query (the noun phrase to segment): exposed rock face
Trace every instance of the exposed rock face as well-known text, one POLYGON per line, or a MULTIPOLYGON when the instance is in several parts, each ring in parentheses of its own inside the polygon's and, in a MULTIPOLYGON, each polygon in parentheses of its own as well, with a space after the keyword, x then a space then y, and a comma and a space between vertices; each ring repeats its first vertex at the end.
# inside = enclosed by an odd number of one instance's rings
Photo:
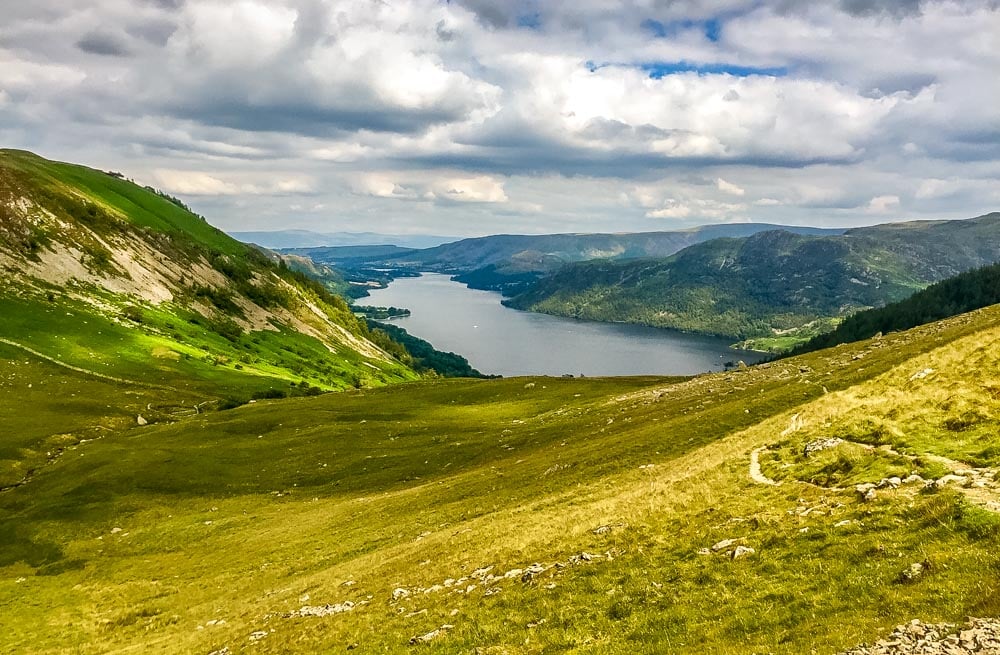
POLYGON ((960 628, 950 624, 925 624, 916 618, 908 624, 897 626, 890 636, 871 645, 864 645, 842 653, 839 655, 942 655, 995 654, 1000 653, 1000 619, 981 619, 973 618, 960 628))

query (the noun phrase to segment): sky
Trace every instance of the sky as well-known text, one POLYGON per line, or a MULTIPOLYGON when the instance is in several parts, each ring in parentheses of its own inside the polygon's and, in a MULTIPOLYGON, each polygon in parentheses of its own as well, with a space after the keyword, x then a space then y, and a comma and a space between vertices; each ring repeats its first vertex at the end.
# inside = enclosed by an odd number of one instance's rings
POLYGON ((72 0, 0 0, 0 145, 119 172, 179 197, 222 229, 344 231, 465 236, 499 233, 606 232, 680 229, 702 224, 753 221, 796 225, 849 226, 928 218, 967 218, 1000 209, 1000 0, 700 0, 72 0))

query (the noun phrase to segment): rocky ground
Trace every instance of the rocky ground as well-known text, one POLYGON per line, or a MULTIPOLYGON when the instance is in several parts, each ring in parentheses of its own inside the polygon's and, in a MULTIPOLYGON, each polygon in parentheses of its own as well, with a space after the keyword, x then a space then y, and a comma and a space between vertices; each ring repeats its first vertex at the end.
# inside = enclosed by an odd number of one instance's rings
POLYGON ((908 624, 897 626, 889 637, 870 645, 864 645, 845 652, 839 655, 951 655, 980 654, 1000 654, 1000 619, 981 619, 971 618, 963 627, 950 624, 927 624, 915 619, 908 624))

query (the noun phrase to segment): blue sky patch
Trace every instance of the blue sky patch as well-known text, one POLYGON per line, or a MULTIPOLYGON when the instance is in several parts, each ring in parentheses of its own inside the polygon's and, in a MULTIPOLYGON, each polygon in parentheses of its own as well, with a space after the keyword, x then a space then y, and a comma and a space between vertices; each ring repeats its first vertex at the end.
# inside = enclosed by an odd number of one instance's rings
POLYGON ((640 64, 640 68, 648 73, 650 78, 659 79, 672 74, 693 72, 704 75, 717 74, 727 74, 739 77, 760 76, 783 77, 788 75, 788 67, 754 67, 723 63, 698 64, 681 61, 679 62, 652 62, 640 64))

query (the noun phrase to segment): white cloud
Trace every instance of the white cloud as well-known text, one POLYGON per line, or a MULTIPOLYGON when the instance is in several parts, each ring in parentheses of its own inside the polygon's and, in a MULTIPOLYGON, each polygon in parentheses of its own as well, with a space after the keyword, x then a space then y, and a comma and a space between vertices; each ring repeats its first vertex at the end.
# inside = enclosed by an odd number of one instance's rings
POLYGON ((900 198, 895 195, 874 196, 867 205, 865 211, 871 214, 884 214, 897 211, 900 205, 900 198))
POLYGON ((508 198, 505 192, 503 183, 489 176, 477 176, 466 178, 449 178, 438 181, 431 185, 430 190, 434 197, 458 202, 501 203, 507 202, 508 198))
POLYGON ((719 190, 725 193, 737 196, 745 196, 745 190, 737 185, 729 182, 721 178, 716 178, 716 185, 719 190))
POLYGON ((306 194, 313 192, 313 184, 307 177, 295 176, 273 178, 266 181, 235 180, 228 176, 196 171, 157 169, 153 171, 153 177, 158 187, 169 193, 182 195, 201 196, 271 195, 276 196, 306 194))
POLYGON ((357 179, 352 186, 353 193, 375 197, 408 200, 441 201, 472 203, 505 203, 509 200, 505 192, 503 182, 490 176, 460 177, 437 177, 432 174, 409 173, 377 173, 364 175, 357 179))
POLYGON ((94 0, 88 3, 37 0, 10 5, 0 30, 0 135, 4 144, 150 179, 224 225, 325 227, 322 221, 357 221, 441 233, 650 229, 708 221, 751 220, 842 225, 910 217, 963 217, 997 209, 1000 144, 994 99, 1000 96, 999 8, 995 2, 925 1, 912 13, 883 4, 863 12, 857 3, 794 3, 786 0, 625 0, 612 7, 599 0, 535 2, 540 30, 518 28, 514 4, 481 0, 400 0, 391 4, 361 0, 189 0, 177 3, 94 0), (718 40, 706 38, 704 19, 720 18, 718 40), (679 70, 655 79, 643 64, 679 70), (306 194, 311 201, 290 203, 284 196, 306 194), (409 201, 405 214, 389 199, 409 201), (651 20, 670 34, 660 39, 651 20))

